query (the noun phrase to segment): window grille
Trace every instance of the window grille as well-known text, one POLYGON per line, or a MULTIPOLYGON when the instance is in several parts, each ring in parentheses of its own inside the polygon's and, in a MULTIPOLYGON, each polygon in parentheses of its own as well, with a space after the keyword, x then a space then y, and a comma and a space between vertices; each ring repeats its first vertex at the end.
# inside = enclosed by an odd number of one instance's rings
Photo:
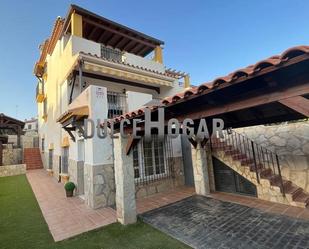
POLYGON ((151 141, 145 141, 143 138, 133 149, 133 163, 135 182, 138 185, 144 185, 159 180, 173 177, 173 172, 174 164, 172 144, 171 139, 166 136, 162 141, 158 139, 158 135, 153 135, 151 141))
POLYGON ((45 140, 43 137, 41 140, 41 149, 43 153, 45 150, 45 140))
POLYGON ((69 153, 69 149, 68 147, 64 147, 62 150, 62 154, 61 159, 62 171, 60 172, 64 173, 68 173, 68 161, 69 153))
POLYGON ((119 116, 127 112, 127 95, 125 94, 114 92, 109 91, 107 92, 108 108, 108 118, 113 118, 117 116, 119 116))
POLYGON ((47 116, 47 98, 45 98, 43 104, 43 116, 47 116))
POLYGON ((113 49, 105 46, 102 44, 101 45, 101 57, 105 59, 117 62, 122 62, 122 52, 118 50, 113 49))
POLYGON ((51 169, 53 168, 53 150, 49 150, 49 157, 48 164, 48 168, 51 169))

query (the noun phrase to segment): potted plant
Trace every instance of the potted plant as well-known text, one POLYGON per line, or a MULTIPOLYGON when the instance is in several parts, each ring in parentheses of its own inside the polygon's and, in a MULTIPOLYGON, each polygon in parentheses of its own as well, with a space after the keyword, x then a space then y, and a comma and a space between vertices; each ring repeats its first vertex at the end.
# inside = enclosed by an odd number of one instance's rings
POLYGON ((64 186, 66 192, 66 196, 68 197, 72 197, 73 195, 74 190, 75 188, 75 184, 72 182, 67 182, 64 186))

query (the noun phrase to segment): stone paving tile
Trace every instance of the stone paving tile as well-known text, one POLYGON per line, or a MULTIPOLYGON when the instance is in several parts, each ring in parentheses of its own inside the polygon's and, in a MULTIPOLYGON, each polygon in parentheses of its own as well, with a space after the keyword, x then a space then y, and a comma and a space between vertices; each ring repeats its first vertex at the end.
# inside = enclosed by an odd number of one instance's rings
POLYGON ((155 194, 142 198, 137 199, 136 203, 137 207, 137 213, 142 213, 161 207, 178 201, 193 195, 195 194, 195 192, 194 188, 190 187, 180 187, 173 190, 162 193, 159 193, 155 194))
POLYGON ((278 248, 309 248, 309 221, 266 212, 259 209, 206 197, 198 196, 192 196, 170 205, 154 210, 145 213, 141 215, 144 221, 152 225, 158 229, 187 244, 195 248, 214 248, 218 249, 225 248, 255 248, 259 249, 278 248))
POLYGON ((77 197, 67 198, 65 196, 65 192, 62 183, 58 183, 53 177, 48 176, 46 170, 32 170, 27 172, 27 177, 38 202, 49 229, 55 241, 60 241, 85 232, 91 230, 116 222, 116 211, 110 208, 105 208, 94 210, 88 207, 84 203, 84 201, 77 197))
POLYGON ((300 218, 309 220, 309 210, 308 208, 304 208, 296 207, 288 205, 272 202, 267 201, 263 200, 253 197, 237 195, 229 193, 218 192, 214 192, 209 195, 209 197, 220 200, 225 201, 231 202, 243 205, 260 209, 260 210, 272 213, 281 214, 292 217, 296 218, 300 218))

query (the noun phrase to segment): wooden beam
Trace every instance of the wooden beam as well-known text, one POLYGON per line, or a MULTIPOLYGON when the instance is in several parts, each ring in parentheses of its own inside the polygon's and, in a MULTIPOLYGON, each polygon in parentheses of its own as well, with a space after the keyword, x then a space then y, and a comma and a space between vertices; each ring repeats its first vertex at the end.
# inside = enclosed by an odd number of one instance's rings
POLYGON ((130 39, 130 40, 134 40, 139 43, 141 43, 150 47, 156 48, 156 45, 151 43, 134 37, 126 34, 122 32, 116 30, 105 25, 98 23, 87 18, 83 18, 83 21, 96 26, 100 28, 104 29, 115 34, 117 34, 130 39))
POLYGON ((114 36, 113 39, 112 38, 109 42, 110 46, 114 47, 112 48, 117 48, 117 46, 118 42, 122 40, 123 38, 124 40, 124 37, 116 36, 114 36))
POLYGON ((197 146, 197 141, 196 141, 192 138, 187 139, 189 140, 189 141, 193 146, 195 149, 197 146))
POLYGON ((105 32, 106 31, 102 30, 101 34, 98 39, 97 42, 99 43, 103 43, 101 42, 103 37, 104 37, 105 32))
POLYGON ((140 139, 134 138, 133 137, 131 134, 128 139, 128 141, 126 145, 126 155, 128 155, 133 147, 138 143, 140 139))
POLYGON ((278 101, 278 102, 299 113, 307 117, 309 117, 309 100, 301 96, 297 96, 288 98, 278 101))
MULTIPOLYGON (((246 77, 241 77, 233 82, 233 86, 243 83, 252 79, 272 73, 278 70, 278 66, 272 66, 253 74, 246 77)), ((180 103, 184 102, 188 102, 187 101, 195 98, 199 98, 201 96, 209 94, 211 92, 217 91, 221 89, 230 87, 231 83, 229 82, 228 82, 220 84, 216 89, 211 88, 204 91, 200 94, 198 95, 194 94, 190 96, 185 99, 178 100, 174 105, 182 104, 180 103)), ((309 60, 309 54, 304 54, 291 59, 286 62, 281 66, 280 65, 280 69, 283 69, 295 64, 303 62, 309 60)), ((299 83, 294 82, 292 82, 294 83, 294 85, 299 83)))
POLYGON ((128 44, 125 44, 122 50, 127 51, 131 49, 135 44, 137 42, 130 40, 126 43, 128 44))
POLYGON ((137 45, 133 48, 132 48, 131 52, 134 54, 138 54, 139 51, 144 48, 144 45, 142 44, 135 44, 137 45))
POLYGON ((97 31, 99 29, 96 27, 94 27, 88 36, 88 37, 91 41, 93 38, 93 37, 97 31))
POLYGON ((143 56, 144 56, 144 55, 149 49, 150 48, 145 46, 143 49, 138 52, 138 55, 143 56))
POLYGON ((123 49, 121 49, 122 45, 121 47, 122 43, 125 43, 126 40, 123 36, 116 44, 115 47, 121 50, 123 49))
MULTIPOLYGON (((195 120, 203 118, 215 116, 230 112, 241 110, 275 102, 279 102, 279 101, 284 99, 301 95, 309 94, 309 83, 306 84, 289 88, 284 90, 279 91, 272 93, 262 94, 264 95, 244 99, 229 103, 217 106, 203 108, 199 107, 200 110, 196 111, 193 111, 189 113, 184 113, 174 118, 178 118, 178 121, 181 122, 185 119, 188 118, 195 120)), ((187 101, 186 104, 190 106, 190 101, 187 101)), ((203 97, 208 97, 206 96, 200 96, 203 97)))
POLYGON ((105 37, 104 36, 101 43, 106 44, 104 45, 109 45, 107 43, 116 35, 114 33, 110 33, 110 34, 107 33, 105 37))

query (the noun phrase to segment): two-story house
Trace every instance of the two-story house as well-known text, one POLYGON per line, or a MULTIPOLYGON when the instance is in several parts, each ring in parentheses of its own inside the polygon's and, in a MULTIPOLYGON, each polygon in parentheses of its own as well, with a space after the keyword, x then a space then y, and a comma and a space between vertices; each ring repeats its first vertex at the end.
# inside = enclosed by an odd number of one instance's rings
MULTIPOLYGON (((151 105, 159 100, 183 90, 190 85, 188 74, 183 73, 168 69, 164 66, 163 49, 164 42, 93 13, 78 6, 72 5, 65 19, 58 17, 55 23, 50 36, 40 47, 40 56, 34 68, 34 73, 38 79, 36 98, 38 106, 38 126, 43 163, 46 170, 60 181, 73 181, 77 187, 76 194, 84 198, 86 203, 93 208, 115 205, 115 180, 113 162, 113 140, 108 137, 104 139, 100 138, 96 135, 92 138, 84 139, 77 126, 82 125, 85 118, 94 120, 115 117, 138 109, 146 105, 151 105)), ((133 164, 136 184, 136 196, 140 197, 184 184, 183 173, 181 139, 166 140, 162 142, 155 138, 150 142, 143 141, 133 150, 134 160, 133 164)))

